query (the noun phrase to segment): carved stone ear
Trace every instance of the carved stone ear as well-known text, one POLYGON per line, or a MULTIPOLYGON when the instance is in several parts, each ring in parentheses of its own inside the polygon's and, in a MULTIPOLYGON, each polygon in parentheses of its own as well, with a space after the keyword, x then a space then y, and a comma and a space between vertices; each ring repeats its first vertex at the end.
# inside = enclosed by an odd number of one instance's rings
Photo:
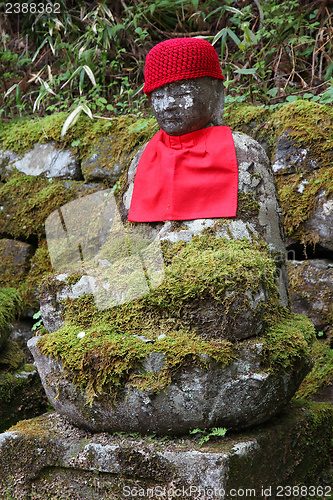
POLYGON ((212 116, 212 121, 213 125, 218 126, 224 125, 223 117, 224 107, 224 89, 223 82, 220 80, 216 79, 212 80, 212 81, 215 88, 215 94, 216 98, 214 104, 214 110, 212 116))

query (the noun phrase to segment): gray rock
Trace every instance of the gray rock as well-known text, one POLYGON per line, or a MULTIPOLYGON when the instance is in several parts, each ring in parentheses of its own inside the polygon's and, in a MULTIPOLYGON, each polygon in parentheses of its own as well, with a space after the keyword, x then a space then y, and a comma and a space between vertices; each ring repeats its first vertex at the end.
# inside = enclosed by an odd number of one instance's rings
POLYGON ((111 187, 117 182, 128 161, 130 156, 128 153, 122 155, 119 159, 115 160, 112 148, 113 143, 118 139, 114 136, 109 136, 98 140, 94 146, 90 158, 84 158, 82 162, 82 172, 86 182, 95 181, 107 181, 111 187))
POLYGON ((276 147, 275 156, 272 165, 273 172, 276 174, 287 174, 316 169, 320 166, 309 148, 301 147, 291 136, 291 132, 288 128, 278 139, 276 147))
POLYGON ((58 330, 62 327, 64 320, 64 310, 63 301, 67 298, 74 299, 79 297, 84 294, 92 293, 91 280, 88 276, 82 276, 76 284, 70 284, 67 282, 68 274, 63 273, 50 277, 40 288, 40 306, 41 316, 43 320, 43 324, 50 333, 58 330))
MULTIPOLYGON (((183 434, 194 428, 204 429, 214 426, 223 426, 229 429, 240 429, 264 422, 282 410, 297 389, 299 384, 310 368, 306 361, 295 362, 294 367, 286 372, 278 373, 262 369, 262 344, 254 341, 243 341, 238 350, 238 357, 226 367, 211 360, 207 371, 194 366, 183 367, 174 375, 171 383, 165 391, 157 392, 151 389, 144 391, 127 385, 118 400, 111 406, 106 394, 88 404, 85 393, 73 384, 68 373, 64 372, 61 362, 40 353, 37 346, 38 337, 34 337, 28 341, 28 346, 32 353, 49 401, 60 414, 66 416, 73 424, 94 432, 114 432, 121 431, 178 435, 183 434)), ((163 356, 154 353, 143 363, 147 370, 155 372, 163 368, 163 356)))
POLYGON ((323 331, 330 334, 333 328, 332 321, 333 285, 333 265, 332 261, 321 259, 315 259, 306 261, 288 261, 289 288, 291 305, 294 312, 307 315, 313 322, 317 331, 323 331))
POLYGON ((9 176, 12 170, 15 169, 28 175, 37 176, 42 174, 49 178, 71 179, 76 180, 81 179, 81 173, 78 161, 69 150, 62 150, 56 147, 54 142, 44 144, 36 143, 31 151, 25 153, 21 158, 17 159, 16 156, 10 157, 10 152, 5 152, 8 154, 9 162, 5 168, 6 172, 5 176, 9 176))

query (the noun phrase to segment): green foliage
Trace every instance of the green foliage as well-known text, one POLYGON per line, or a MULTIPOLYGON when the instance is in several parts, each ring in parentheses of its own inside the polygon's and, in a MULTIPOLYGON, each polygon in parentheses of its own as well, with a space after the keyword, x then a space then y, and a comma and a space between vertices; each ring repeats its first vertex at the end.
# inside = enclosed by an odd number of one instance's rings
POLYGON ((13 288, 0 288, 0 332, 6 329, 9 323, 14 320, 16 314, 17 314, 21 311, 22 303, 18 292, 13 288))
MULTIPOLYGON (((250 100, 272 106, 298 99, 302 94, 305 99, 329 104, 333 102, 331 16, 328 9, 321 9, 314 0, 306 3, 302 0, 248 2, 240 8, 236 0, 135 0, 111 3, 106 0, 89 2, 64 0, 58 12, 45 11, 38 16, 28 8, 28 13, 5 16, 0 52, 4 98, 0 111, 3 117, 26 114, 32 111, 39 113, 74 110, 81 106, 88 108, 94 116, 103 114, 142 113, 148 102, 142 91, 145 54, 154 44, 171 37, 196 36, 210 40, 217 50, 226 79, 227 103, 237 103, 250 100)), ((33 1, 28 0, 27 5, 33 6, 33 1)))
POLYGON ((197 428, 190 431, 190 434, 199 434, 202 436, 199 441, 200 446, 201 446, 208 441, 213 437, 215 438, 218 437, 224 437, 228 429, 224 428, 213 428, 209 431, 205 431, 197 428))
POLYGON ((36 320, 37 320, 33 325, 31 329, 32 331, 36 331, 37 330, 43 325, 43 320, 41 316, 41 311, 39 310, 38 312, 33 315, 33 319, 36 320))

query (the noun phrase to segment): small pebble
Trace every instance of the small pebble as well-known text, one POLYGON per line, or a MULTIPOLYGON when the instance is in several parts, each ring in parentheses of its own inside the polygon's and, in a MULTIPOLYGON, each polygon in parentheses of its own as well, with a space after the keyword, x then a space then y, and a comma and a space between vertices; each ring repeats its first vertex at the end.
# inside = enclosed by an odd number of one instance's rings
POLYGON ((85 336, 85 332, 83 331, 81 332, 79 332, 77 336, 77 338, 83 338, 85 336))

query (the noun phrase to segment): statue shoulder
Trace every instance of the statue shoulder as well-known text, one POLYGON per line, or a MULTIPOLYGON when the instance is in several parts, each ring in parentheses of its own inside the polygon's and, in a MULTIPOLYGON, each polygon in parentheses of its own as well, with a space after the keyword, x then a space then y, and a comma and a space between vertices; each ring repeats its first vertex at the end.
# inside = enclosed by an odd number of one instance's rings
POLYGON ((138 165, 139 162, 144 150, 147 146, 148 142, 141 146, 134 156, 132 160, 129 168, 127 174, 127 179, 126 188, 122 200, 125 209, 128 213, 130 207, 131 201, 134 185, 134 180, 138 165))

